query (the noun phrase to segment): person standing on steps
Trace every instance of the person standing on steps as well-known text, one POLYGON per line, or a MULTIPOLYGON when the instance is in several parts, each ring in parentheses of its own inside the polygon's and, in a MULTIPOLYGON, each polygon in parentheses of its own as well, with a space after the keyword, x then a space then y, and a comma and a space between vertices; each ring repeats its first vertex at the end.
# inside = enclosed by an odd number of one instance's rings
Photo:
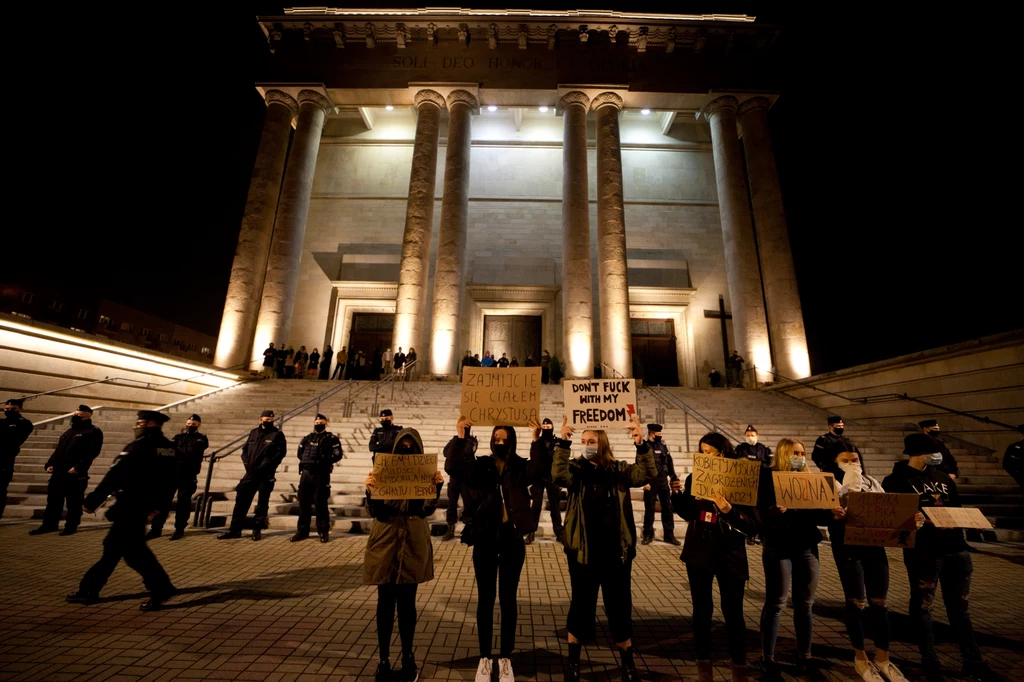
MULTIPOLYGON (((680 559, 685 564, 693 608, 693 622, 699 682, 711 682, 713 677, 711 632, 714 607, 712 585, 717 580, 720 593, 720 607, 725 620, 731 661, 733 682, 747 682, 746 627, 743 611, 743 602, 746 582, 749 578, 745 536, 753 535, 757 531, 756 517, 753 508, 733 504, 722 494, 716 492, 714 501, 695 498, 691 492, 692 473, 682 486, 678 481, 673 484, 673 508, 688 524, 680 559)), ((708 433, 699 441, 701 453, 716 457, 737 458, 732 446, 724 434, 708 433)))
POLYGON ((268 347, 263 353, 263 367, 262 376, 267 379, 274 378, 274 371, 277 353, 273 343, 271 342, 268 347))
POLYGON ((309 361, 307 374, 314 379, 318 378, 321 356, 317 347, 313 351, 309 356, 309 361))
POLYGON ((157 610, 177 592, 168 575, 146 544, 145 529, 147 520, 168 511, 173 499, 177 462, 173 444, 163 435, 162 426, 170 417, 155 411, 139 411, 134 431, 135 439, 124 448, 99 484, 83 501, 82 510, 92 514, 112 495, 116 495, 116 502, 105 515, 112 524, 103 542, 103 553, 99 561, 90 568, 81 580, 78 590, 65 598, 68 603, 91 604, 97 600, 100 592, 121 560, 142 576, 144 584, 151 596, 139 606, 142 611, 157 610))
MULTIPOLYGON (((192 497, 198 488, 198 476, 201 470, 205 451, 209 446, 208 437, 198 431, 201 426, 201 417, 197 414, 192 414, 188 419, 182 432, 175 435, 172 441, 177 462, 176 475, 176 484, 177 498, 175 508, 175 530, 170 539, 174 541, 183 538, 192 508, 192 497)), ((159 538, 170 511, 159 514, 153 518, 150 532, 146 536, 147 540, 159 538)))
POLYGON ((15 459, 19 453, 21 445, 25 442, 34 429, 34 425, 20 414, 24 403, 23 399, 9 398, 4 405, 4 420, 0 424, 0 518, 2 518, 6 507, 8 487, 13 477, 15 459))
POLYGON ((334 355, 334 351, 330 345, 327 345, 322 355, 319 360, 319 366, 318 371, 315 377, 318 380, 328 380, 331 375, 332 363, 334 355))
POLYGON ((399 347, 397 352, 394 355, 392 362, 395 373, 402 373, 406 360, 406 356, 402 348, 403 347, 399 347))
MULTIPOLYGON (((450 541, 455 538, 456 526, 459 518, 458 509, 458 502, 461 497, 463 510, 465 512, 467 501, 465 488, 456 476, 448 475, 447 494, 448 499, 446 511, 447 530, 441 541, 450 541)), ((470 434, 470 427, 467 426, 465 432, 466 443, 463 447, 469 451, 474 458, 478 448, 478 440, 475 436, 470 434)), ((455 446, 455 439, 446 444, 443 453, 446 460, 450 453, 455 446)))
MULTIPOLYGON (((535 483, 531 487, 531 506, 534 517, 534 525, 538 527, 543 508, 543 498, 546 490, 550 513, 554 538, 561 542, 563 537, 563 529, 561 511, 561 487, 555 483, 551 477, 550 472, 552 467, 556 440, 552 421, 546 417, 541 423, 539 433, 534 428, 534 438, 535 444, 539 443, 540 449, 538 455, 542 460, 541 471, 544 475, 544 479, 535 483)), ((526 544, 531 544, 534 540, 534 533, 530 532, 525 539, 526 544)))
POLYGON ((342 446, 339 438, 328 430, 328 421, 324 414, 315 415, 313 431, 301 440, 298 450, 300 481, 298 490, 299 512, 296 534, 291 538, 292 542, 300 541, 309 537, 311 522, 312 508, 315 500, 317 533, 322 544, 329 541, 330 517, 329 505, 331 474, 334 465, 343 458, 342 446))
MULTIPOLYGON (((540 360, 540 365, 542 372, 541 382, 545 385, 549 383, 550 375, 550 370, 551 356, 547 350, 543 350, 540 360)), ((532 356, 530 356, 531 360, 532 356)))
POLYGON ((772 470, 772 452, 770 448, 759 441, 759 435, 757 429, 752 425, 747 425, 745 432, 745 442, 738 444, 735 448, 735 453, 737 458, 760 462, 763 471, 768 471, 772 470))
POLYGON ((368 447, 370 452, 375 454, 379 452, 388 453, 393 451, 394 443, 398 433, 402 431, 402 427, 395 424, 392 410, 386 408, 381 410, 379 414, 380 422, 380 426, 375 428, 370 438, 368 447))
POLYGON ((615 459, 606 432, 599 430, 586 430, 581 434, 582 457, 569 459, 574 430, 563 416, 559 439, 555 446, 552 476, 555 483, 568 490, 564 537, 564 547, 571 581, 571 598, 567 621, 569 659, 565 679, 569 682, 579 682, 582 646, 596 637, 596 611, 598 588, 602 593, 610 631, 620 657, 620 673, 623 682, 634 682, 640 679, 633 660, 631 574, 632 562, 635 558, 637 538, 630 489, 643 486, 658 473, 648 443, 644 441, 638 420, 627 429, 636 448, 636 463, 615 459))
POLYGON ((81 404, 71 417, 70 428, 60 436, 57 446, 45 465, 45 470, 51 475, 47 488, 47 501, 41 526, 31 531, 29 535, 38 535, 57 531, 61 514, 66 504, 67 510, 64 529, 59 532, 62 537, 76 532, 81 520, 83 500, 89 479, 88 472, 91 465, 102 449, 103 432, 92 423, 92 408, 81 404))
POLYGON ((446 450, 445 472, 459 479, 465 488, 467 502, 464 514, 465 525, 460 540, 473 548, 473 563, 478 595, 477 618, 480 656, 475 682, 490 682, 493 668, 492 653, 493 613, 496 597, 500 600, 501 616, 500 649, 498 663, 499 682, 513 682, 513 672, 510 658, 515 645, 518 612, 517 591, 525 557, 524 535, 535 530, 530 504, 529 485, 543 478, 540 461, 532 457, 528 461, 516 455, 516 432, 511 426, 494 426, 488 455, 474 457, 466 438, 470 424, 462 416, 456 424, 456 435, 446 450))
MULTIPOLYGON (((418 674, 413 648, 417 617, 415 603, 418 584, 434 579, 433 551, 427 519, 436 509, 444 479, 440 471, 435 472, 436 495, 431 499, 379 500, 374 498, 376 480, 372 470, 366 480, 366 507, 373 520, 364 555, 363 584, 377 586, 376 622, 379 654, 379 661, 375 675, 375 682, 416 682, 418 674), (396 609, 402 650, 402 668, 396 673, 390 667, 390 647, 396 609)), ((393 455, 415 455, 424 453, 421 436, 415 429, 402 429, 394 440, 393 455)))
POLYGON ((942 455, 942 463, 937 467, 951 476, 954 481, 958 479, 960 475, 959 467, 956 459, 950 452, 947 446, 939 439, 940 427, 936 419, 928 419, 918 422, 919 429, 920 427, 923 433, 935 439, 939 446, 939 451, 942 455))
POLYGON ((656 503, 660 501, 664 542, 678 546, 682 544, 674 537, 674 521, 670 497, 670 483, 680 481, 675 471, 672 457, 667 446, 662 439, 663 425, 652 423, 647 425, 648 433, 648 447, 654 458, 657 471, 657 476, 643 487, 643 496, 645 509, 642 544, 647 545, 654 541, 655 534, 654 525, 655 509, 656 503))
POLYGON ((254 516, 254 527, 251 538, 255 541, 260 541, 262 530, 266 528, 269 511, 270 497, 276 483, 276 470, 286 455, 287 447, 285 436, 274 424, 274 410, 265 410, 261 413, 259 426, 251 431, 242 448, 241 459, 246 471, 236 488, 235 503, 228 532, 219 535, 218 539, 233 539, 241 537, 241 531, 253 499, 259 493, 254 516))
POLYGON ((382 357, 382 361, 384 369, 385 375, 390 375, 394 372, 393 358, 393 354, 390 348, 386 348, 383 353, 382 357))
POLYGON ((1005 471, 1013 477, 1019 487, 1024 491, 1024 424, 1020 424, 1017 428, 1018 433, 1023 439, 1009 445, 1004 454, 1002 466, 1005 471))
POLYGON ((345 374, 349 358, 348 350, 344 345, 337 354, 337 361, 333 371, 331 371, 330 360, 327 356, 327 351, 331 351, 333 356, 333 350, 328 346, 324 359, 326 366, 326 370, 321 370, 321 377, 327 379, 335 379, 342 380, 345 378, 345 374))
POLYGON ((829 431, 817 438, 811 456, 812 460, 820 471, 827 471, 827 467, 831 467, 840 453, 847 452, 853 452, 860 453, 856 446, 844 435, 845 426, 842 417, 837 415, 830 415, 827 420, 829 431))

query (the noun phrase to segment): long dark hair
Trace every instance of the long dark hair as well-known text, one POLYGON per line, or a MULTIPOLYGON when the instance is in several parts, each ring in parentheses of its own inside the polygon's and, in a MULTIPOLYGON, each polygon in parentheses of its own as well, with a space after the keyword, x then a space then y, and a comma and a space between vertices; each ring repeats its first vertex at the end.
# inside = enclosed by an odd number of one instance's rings
POLYGON ((699 445, 705 443, 714 448, 727 458, 736 458, 735 452, 733 446, 725 436, 716 432, 711 432, 702 437, 699 442, 699 445))
POLYGON ((517 442, 516 433, 513 426, 498 425, 493 427, 490 442, 491 450, 493 453, 493 447, 495 444, 495 433, 499 430, 505 430, 507 435, 506 444, 509 444, 509 455, 510 457, 516 453, 516 446, 517 442))

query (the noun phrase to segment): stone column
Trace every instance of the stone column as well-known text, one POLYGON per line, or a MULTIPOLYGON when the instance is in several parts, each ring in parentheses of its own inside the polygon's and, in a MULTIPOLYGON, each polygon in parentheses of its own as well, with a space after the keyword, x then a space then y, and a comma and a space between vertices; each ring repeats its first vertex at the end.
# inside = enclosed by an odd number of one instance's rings
POLYGON ((571 378, 591 377, 593 373, 593 358, 592 281, 589 218, 587 145, 587 114, 590 101, 587 95, 577 90, 564 95, 558 102, 558 108, 563 117, 562 235, 563 239, 562 278, 563 358, 566 362, 566 377, 571 378))
POLYGON ((767 113, 770 103, 765 97, 755 97, 744 102, 738 109, 743 131, 743 140, 758 249, 761 263, 768 322, 777 371, 783 376, 800 379, 810 375, 809 357, 800 300, 776 165, 767 123, 767 113))
POLYGON ((231 272, 214 362, 218 367, 235 367, 247 361, 253 340, 263 287, 270 241, 273 230, 291 130, 291 121, 298 110, 298 104, 290 95, 278 90, 271 90, 266 93, 267 112, 253 172, 231 272))
POLYGON ((406 351, 412 346, 422 352, 423 327, 429 271, 429 252, 433 221, 435 184, 441 110, 446 106, 443 96, 432 90, 422 90, 416 93, 414 100, 418 112, 401 257, 392 350, 402 347, 406 351))
POLYGON ((290 329, 315 165, 323 126, 327 112, 334 107, 327 98, 313 90, 301 90, 298 97, 299 109, 296 127, 282 185, 252 352, 253 358, 260 358, 269 342, 288 343, 290 329))
POLYGON ((599 293, 601 360, 623 376, 632 376, 630 321, 623 195, 619 116, 623 103, 621 97, 615 93, 607 92, 596 95, 591 106, 596 117, 597 153, 597 248, 599 293))
POLYGON ((458 373, 457 363, 461 357, 457 347, 464 281, 464 255, 468 222, 468 204, 471 140, 471 114, 480 107, 476 98, 466 90, 455 90, 449 94, 447 101, 449 114, 445 170, 438 247, 436 259, 433 299, 430 356, 430 373, 434 375, 454 375, 458 373))
MULTIPOLYGON (((722 96, 705 106, 704 115, 710 124, 722 230, 725 250, 725 263, 737 349, 747 362, 761 368, 770 368, 770 352, 757 253, 736 123, 737 99, 731 96, 722 96)), ((747 373, 744 380, 745 385, 749 385, 751 377, 747 373)))

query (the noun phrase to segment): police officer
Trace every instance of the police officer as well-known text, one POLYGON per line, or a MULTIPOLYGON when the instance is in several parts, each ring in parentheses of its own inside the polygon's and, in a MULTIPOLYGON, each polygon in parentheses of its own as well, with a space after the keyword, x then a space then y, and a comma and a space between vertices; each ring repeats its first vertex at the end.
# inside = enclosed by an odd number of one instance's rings
MULTIPOLYGON (((560 506, 561 502, 561 487, 554 483, 550 473, 554 455, 555 441, 552 419, 546 418, 542 420, 539 434, 534 430, 535 443, 534 447, 540 446, 539 457, 543 463, 541 469, 543 473, 542 479, 531 486, 531 506, 534 518, 534 525, 538 525, 543 509, 543 493, 547 491, 551 519, 555 539, 561 541, 563 531, 560 506)), ((530 532, 525 538, 526 544, 531 544, 534 540, 534 533, 530 532)))
POLYGON ((266 527, 270 498, 276 483, 276 470, 285 456, 287 447, 285 436, 274 424, 274 411, 265 409, 261 414, 259 426, 251 431, 246 442, 243 446, 241 459, 246 472, 236 487, 236 499, 228 532, 219 535, 217 539, 233 539, 241 537, 241 530, 254 496, 258 495, 254 518, 255 522, 252 537, 255 542, 261 539, 261 531, 266 527))
POLYGON ((940 429, 939 425, 936 419, 928 419, 918 422, 918 426, 921 428, 923 433, 930 436, 938 442, 939 446, 939 451, 942 455, 942 463, 936 467, 948 474, 955 480, 960 476, 958 464, 954 456, 950 452, 947 446, 939 439, 940 429))
POLYGON ((298 494, 300 511, 296 534, 290 540, 294 542, 309 538, 312 507, 315 499, 317 532, 321 543, 327 543, 329 538, 330 514, 328 505, 330 494, 330 479, 334 464, 342 460, 343 452, 340 440, 336 435, 327 430, 329 420, 322 414, 317 414, 314 421, 314 430, 302 439, 298 449, 300 480, 298 494))
POLYGON ((772 453, 769 447, 759 442, 759 436, 756 428, 752 425, 747 425, 745 432, 745 436, 746 442, 740 444, 736 446, 735 451, 737 458, 751 460, 760 462, 762 469, 770 469, 772 465, 772 453))
POLYGON ((666 443, 662 439, 663 425, 652 423, 647 425, 648 433, 648 446, 653 454, 658 475, 642 489, 645 509, 642 545, 650 544, 654 539, 654 519, 656 502, 660 500, 664 541, 678 546, 682 543, 674 537, 674 521, 670 497, 670 482, 678 482, 672 458, 666 443))
MULTIPOLYGON (((172 441, 177 459, 177 472, 176 476, 177 498, 175 508, 175 530, 170 540, 182 539, 190 515, 192 498, 197 489, 197 478, 202 466, 204 452, 209 446, 208 437, 200 432, 201 418, 198 414, 192 414, 188 419, 182 432, 175 435, 172 441)), ((160 537, 163 526, 169 514, 163 513, 153 519, 151 530, 146 536, 147 540, 160 537)))
POLYGON ((1020 487, 1024 490, 1024 424, 1020 424, 1017 428, 1018 433, 1022 436, 1022 439, 1008 446, 1004 454, 1003 465, 1004 470, 1012 476, 1020 487))
POLYGON ((860 454, 859 450, 848 438, 843 435, 845 426, 842 417, 837 415, 831 415, 827 420, 829 431, 818 438, 815 443, 811 458, 820 471, 827 471, 832 469, 836 456, 843 452, 855 452, 860 454))
POLYGON ((71 418, 70 428, 61 435, 54 451, 44 467, 51 475, 47 489, 47 499, 42 526, 30 531, 29 535, 38 535, 57 531, 61 514, 66 503, 67 511, 64 529, 60 531, 60 536, 76 533, 82 514, 82 502, 88 482, 88 470, 102 448, 103 432, 92 424, 92 409, 86 405, 80 405, 71 418))
MULTIPOLYGON (((459 517, 458 510, 458 504, 461 497, 464 511, 468 500, 466 488, 457 477, 449 475, 447 486, 447 500, 446 516, 447 530, 441 541, 452 541, 455 537, 456 526, 459 517)), ((474 458, 478 448, 478 440, 475 436, 470 434, 471 427, 467 425, 465 431, 465 447, 474 458)), ((450 452, 454 447, 454 441, 450 441, 444 446, 443 454, 446 459, 450 452)))
POLYGON ((99 561, 90 568, 81 581, 77 592, 67 595, 66 600, 71 603, 89 604, 97 601, 99 593, 122 558, 128 566, 141 575, 151 597, 139 606, 142 611, 156 610, 177 592, 163 568, 146 544, 145 529, 147 520, 157 514, 166 514, 172 503, 177 465, 173 444, 165 438, 160 426, 170 418, 159 412, 144 410, 139 412, 135 427, 135 440, 126 445, 100 483, 85 499, 80 509, 92 514, 112 494, 116 495, 116 503, 105 515, 112 524, 103 543, 103 553, 99 561))
POLYGON ((32 432, 34 428, 32 423, 21 415, 24 400, 12 398, 7 400, 4 406, 4 419, 0 424, 0 517, 2 519, 6 504, 8 487, 13 477, 15 457, 20 453, 20 447, 32 432))
MULTIPOLYGON (((376 428, 373 432, 369 441, 369 449, 371 453, 375 454, 379 452, 388 453, 392 453, 395 439, 397 435, 402 429, 402 427, 394 424, 393 414, 390 409, 382 409, 379 414, 381 426, 376 428)), ((395 365, 397 371, 399 366, 395 365)), ((404 361, 404 353, 402 356, 404 361)))

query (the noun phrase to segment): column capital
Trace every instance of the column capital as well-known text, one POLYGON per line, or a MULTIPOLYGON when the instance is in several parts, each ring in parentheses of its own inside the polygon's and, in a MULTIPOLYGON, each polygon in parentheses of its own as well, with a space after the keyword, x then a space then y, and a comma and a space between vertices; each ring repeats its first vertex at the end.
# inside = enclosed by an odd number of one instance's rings
POLYGON ((737 113, 741 116, 750 111, 755 110, 763 110, 767 112, 771 105, 771 101, 765 97, 758 96, 747 99, 740 104, 737 113))
POLYGON ((308 102, 318 107, 324 111, 325 115, 334 111, 334 105, 327 97, 320 93, 313 90, 305 89, 298 92, 298 102, 300 106, 308 102))
POLYGON ((706 121, 710 121, 711 117, 715 114, 722 111, 730 111, 735 115, 739 103, 736 97, 729 95, 725 95, 717 98, 706 104, 702 109, 700 113, 701 117, 706 121))
POLYGON ((293 116, 298 113, 298 102, 289 94, 281 90, 271 89, 266 92, 265 97, 265 101, 268 107, 272 104, 279 104, 288 108, 293 116))
POLYGON ((581 91, 570 91, 561 97, 556 104, 556 112, 561 113, 567 108, 572 105, 580 105, 587 109, 590 104, 590 97, 581 91))
POLYGON ((436 91, 428 89, 424 89, 416 92, 414 96, 414 106, 418 109, 424 104, 428 103, 436 105, 441 110, 448 108, 444 97, 436 91))
POLYGON ((474 111, 479 110, 480 106, 478 100, 474 94, 462 89, 452 90, 447 97, 447 103, 449 110, 457 103, 466 104, 474 111))
POLYGON ((623 109, 623 98, 614 92, 602 92, 594 97, 591 103, 590 108, 595 111, 603 106, 612 106, 619 110, 623 109))

